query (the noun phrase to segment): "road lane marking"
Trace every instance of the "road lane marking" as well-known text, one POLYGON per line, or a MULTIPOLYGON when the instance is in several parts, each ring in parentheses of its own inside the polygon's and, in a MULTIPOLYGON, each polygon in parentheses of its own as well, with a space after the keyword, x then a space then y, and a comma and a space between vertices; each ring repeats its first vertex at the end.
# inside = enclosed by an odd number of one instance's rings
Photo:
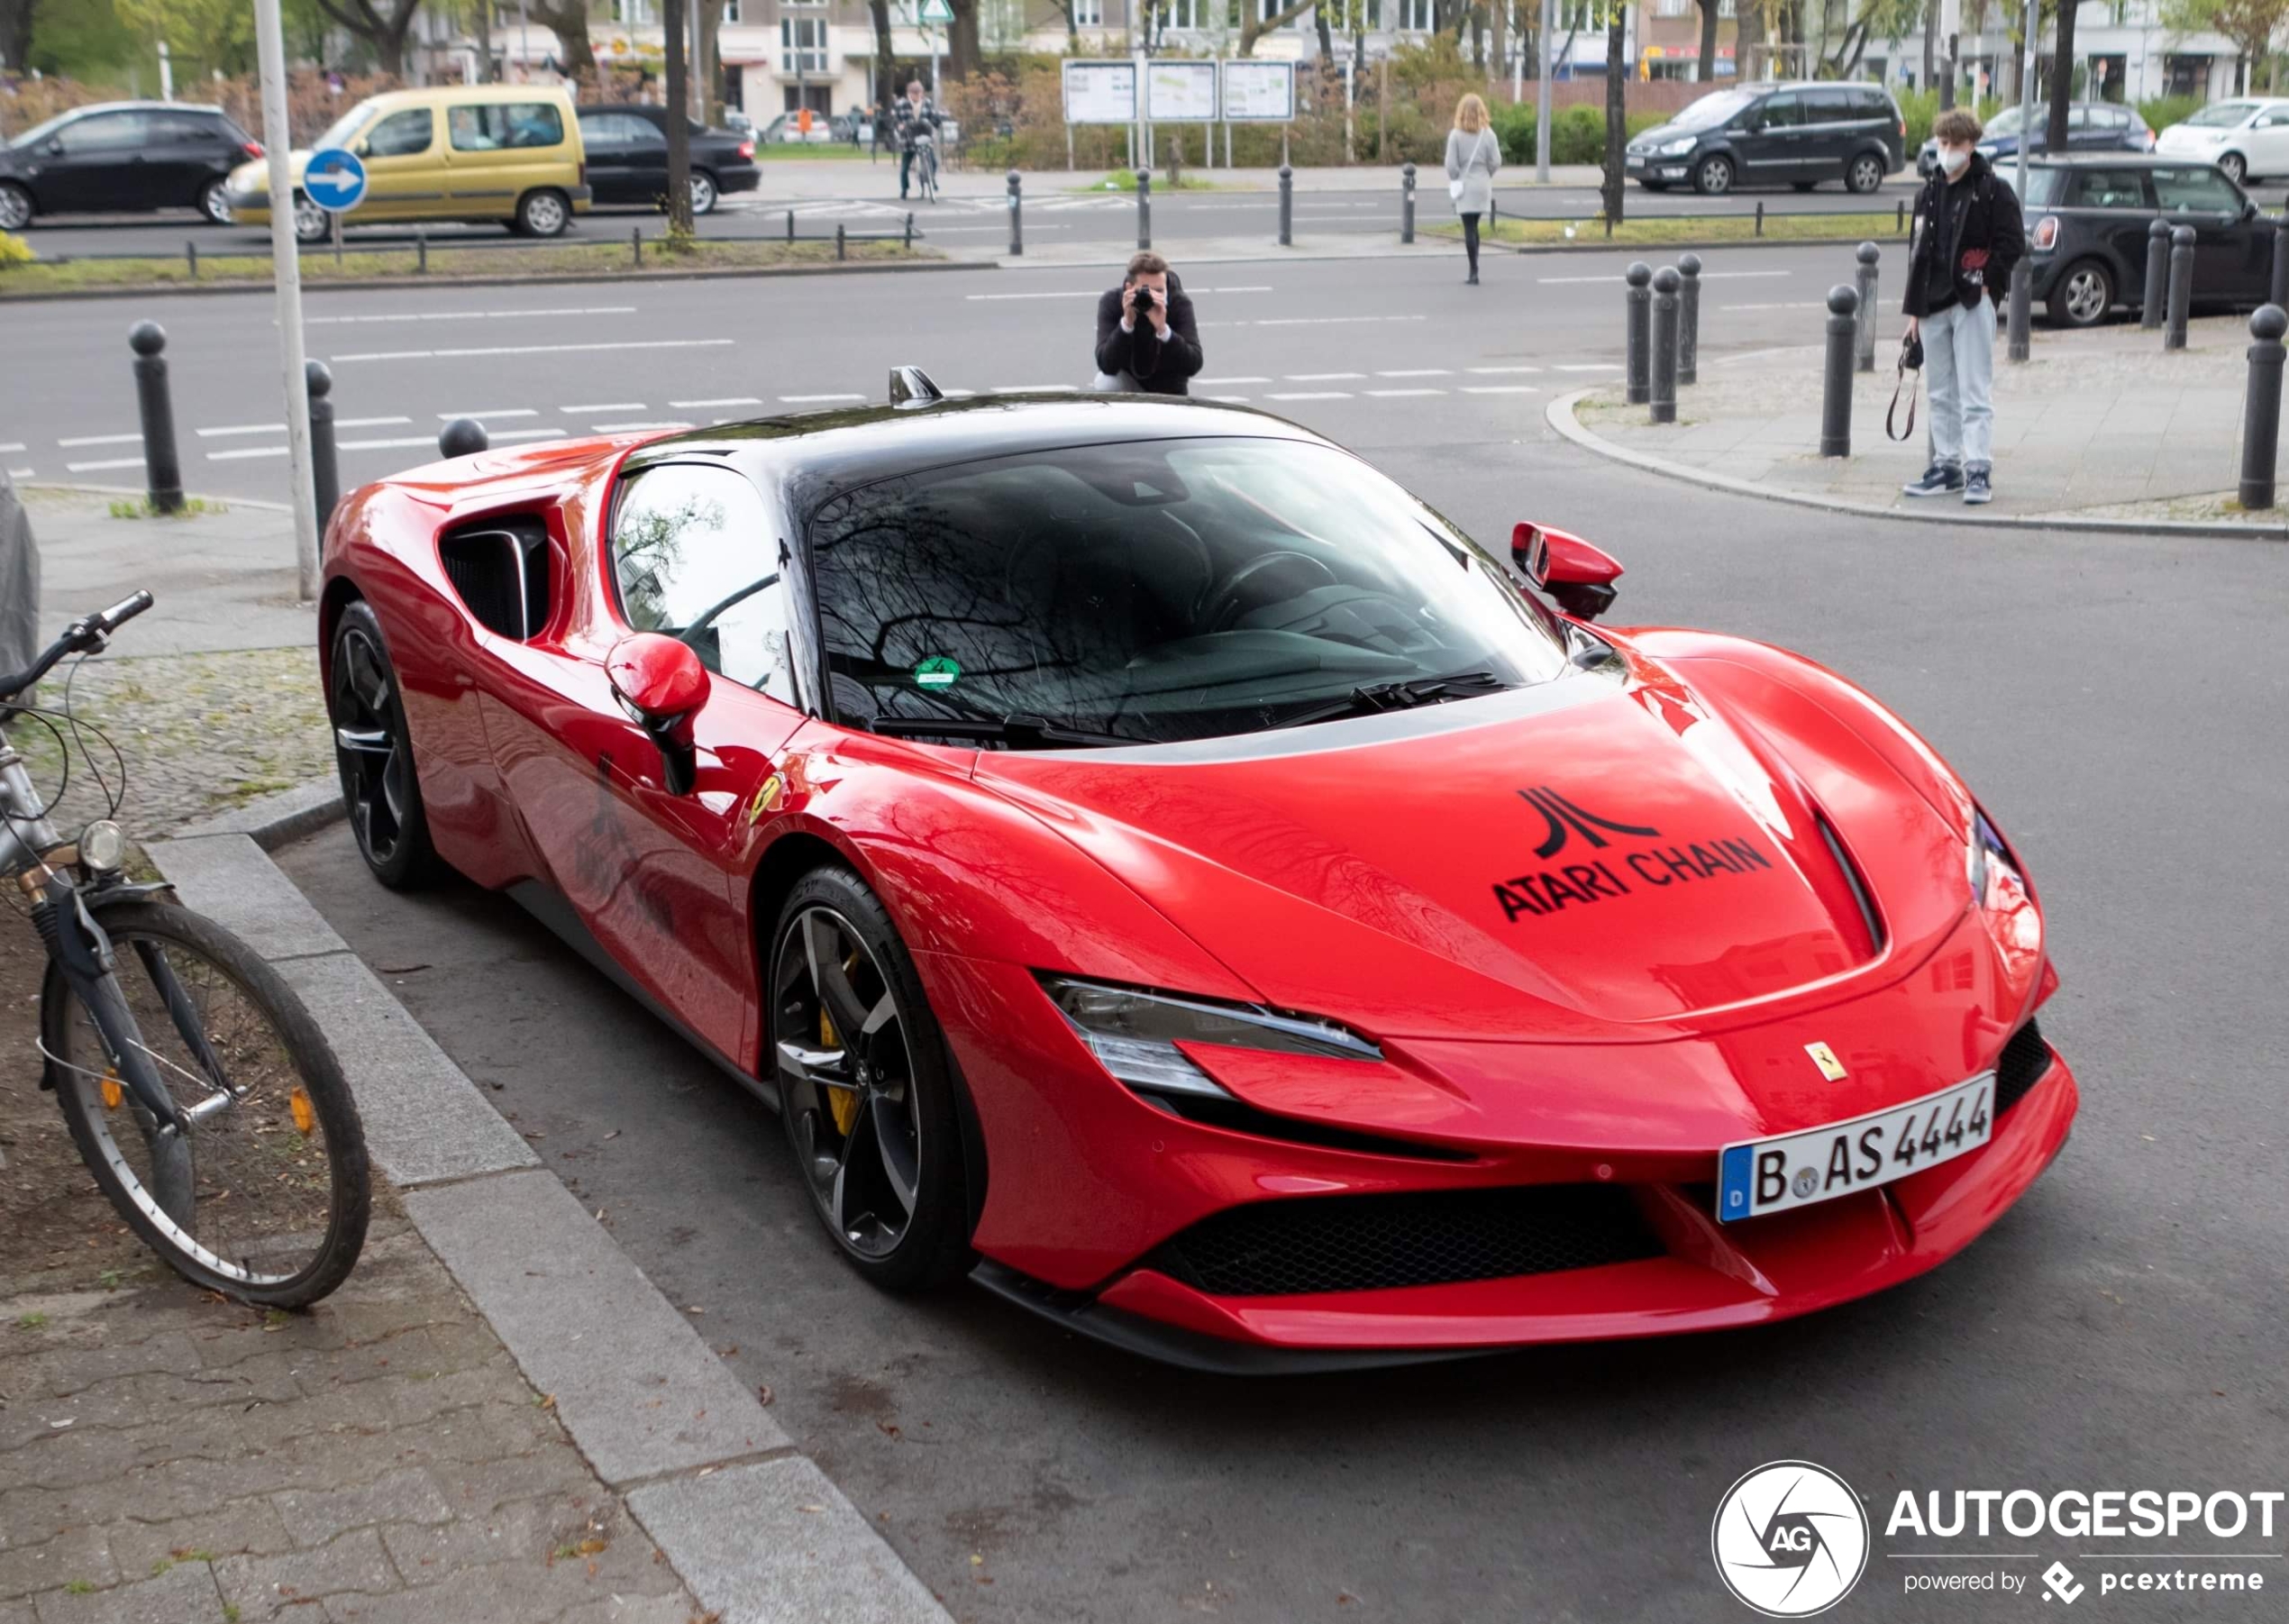
POLYGON ((1267 395, 1268 399, 1278 401, 1301 401, 1353 398, 1349 392, 1336 391, 1273 392, 1267 395))
POLYGON ((1366 323, 1420 322, 1427 320, 1426 314, 1382 315, 1339 315, 1292 318, 1266 318, 1243 322, 1202 324, 1206 325, 1243 325, 1280 326, 1307 324, 1356 324, 1366 323))
POLYGON ((1393 379, 1427 377, 1442 377, 1451 375, 1451 370, 1441 368, 1428 368, 1425 369, 1378 370, 1375 375, 1382 378, 1393 379))
POLYGON ((13 479, 29 479, 36 477, 36 469, 29 466, 6 469, 7 476, 13 479))
POLYGON ((589 424, 591 431, 597 433, 615 433, 680 430, 692 428, 694 424, 688 421, 664 420, 598 423, 589 424))
POLYGON ((1537 386, 1495 385, 1491 386, 1464 386, 1460 391, 1467 395, 1501 395, 1532 393, 1540 392, 1537 386))
POLYGON ((281 422, 258 424, 198 428, 196 432, 199 437, 221 437, 260 433, 281 433, 286 432, 286 424, 281 422))
MULTIPOLYGON (((1736 279, 1784 278, 1795 275, 1793 270, 1773 270, 1702 271, 1699 278, 1702 281, 1723 278, 1736 279)), ((1610 283, 1618 278, 1610 273, 1605 275, 1552 277, 1538 278, 1537 282, 1542 285, 1590 284, 1610 283)))
POLYGON ((326 324, 365 324, 433 321, 491 320, 513 317, 558 317, 585 315, 634 314, 636 306, 597 306, 535 309, 405 313, 355 315, 315 315, 305 317, 306 325, 326 324))
MULTIPOLYGON (((1099 287, 1081 289, 1043 290, 1007 293, 967 294, 964 300, 973 302, 996 302, 1081 297, 1101 297, 1104 290, 1099 287)), ((1185 289, 1187 296, 1270 293, 1275 290, 1271 285, 1246 285, 1224 287, 1194 287, 1185 289)), ((939 230, 999 230, 999 227, 943 228, 939 230)))
POLYGON ((842 402, 864 401, 867 397, 862 394, 849 393, 832 393, 828 394, 789 395, 778 397, 781 404, 811 404, 842 402))
POLYGON ((1365 375, 1353 370, 1324 373, 1292 375, 1282 375, 1287 381, 1308 382, 1354 380, 1363 379, 1365 375))
MULTIPOLYGON (((1435 388, 1409 388, 1371 389, 1362 392, 1369 397, 1389 398, 1440 396, 1448 392, 1445 389, 1435 388)), ((1467 394, 1485 391, 1466 389, 1467 394)))
POLYGON ((645 402, 614 402, 582 405, 565 405, 556 408, 561 413, 568 415, 585 415, 606 412, 641 411, 645 409, 645 402))
POLYGON ((1526 365, 1501 365, 1498 366, 1472 366, 1465 370, 1474 375, 1538 374, 1543 369, 1538 366, 1526 365))
POLYGON ((410 424, 411 418, 405 415, 385 415, 381 416, 336 419, 336 428, 393 426, 410 424))
POLYGON ((1249 402, 1251 397, 1241 395, 1216 395, 1203 397, 1213 402, 1231 404, 1245 404, 1249 402))
POLYGON ((1825 302, 1820 300, 1790 301, 1765 303, 1728 304, 1719 307, 1721 312, 1758 312, 1778 310, 1826 309, 1825 302))
POLYGON ((1247 375, 1211 378, 1196 378, 1191 381, 1205 387, 1245 384, 1261 384, 1272 381, 1271 377, 1260 375, 1247 375))
POLYGON ((501 356, 600 352, 623 351, 733 346, 738 340, 727 338, 680 339, 517 346, 497 346, 347 353, 331 358, 335 364, 357 361, 378 361, 419 359, 489 358, 501 356))
POLYGON ((28 448, 24 442, 7 442, 0 444, 0 454, 10 453, 20 453, 25 452, 28 448))
POLYGON ((442 412, 434 414, 440 421, 449 422, 460 418, 474 418, 478 419, 497 418, 530 417, 539 415, 535 408, 496 408, 488 410, 470 410, 442 412))
POLYGON ((141 467, 144 466, 144 460, 140 457, 74 462, 67 462, 67 471, 77 473, 81 472, 141 467))
POLYGON ((1621 365, 1615 363, 1557 363, 1555 369, 1560 371, 1573 373, 1622 370, 1621 365))
POLYGON ((62 448, 140 442, 143 436, 139 433, 132 433, 83 436, 59 439, 57 443, 62 448))
POLYGON ((698 400, 671 400, 667 404, 673 409, 701 410, 763 405, 761 397, 739 397, 698 400))
POLYGON ((991 393, 1078 392, 1078 387, 1068 383, 1047 383, 1008 384, 998 383, 989 386, 991 393))

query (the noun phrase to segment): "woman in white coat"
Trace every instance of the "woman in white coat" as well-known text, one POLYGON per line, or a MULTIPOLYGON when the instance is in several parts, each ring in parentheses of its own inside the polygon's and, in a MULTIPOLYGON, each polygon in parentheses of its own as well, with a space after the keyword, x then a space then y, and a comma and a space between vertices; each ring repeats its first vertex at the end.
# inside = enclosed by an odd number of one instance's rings
POLYGON ((1461 97, 1446 144, 1445 165, 1449 192, 1462 224, 1469 267, 1467 284, 1479 283, 1479 220, 1492 208, 1492 180, 1500 166, 1500 141, 1491 129, 1486 106, 1480 96, 1473 93, 1461 97))

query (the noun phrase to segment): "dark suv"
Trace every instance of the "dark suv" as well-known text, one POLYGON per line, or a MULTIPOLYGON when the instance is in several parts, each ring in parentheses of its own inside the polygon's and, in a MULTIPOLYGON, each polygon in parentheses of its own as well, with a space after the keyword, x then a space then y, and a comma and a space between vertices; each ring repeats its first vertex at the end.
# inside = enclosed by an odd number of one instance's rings
POLYGON ((1876 85, 1829 81, 1744 86, 1707 95, 1692 104, 1668 123, 1633 138, 1626 147, 1625 173, 1653 192, 1688 183, 1703 195, 1721 195, 1740 187, 1788 183, 1803 191, 1834 178, 1856 193, 1872 193, 1906 161, 1904 120, 1890 95, 1876 85))
POLYGON ((2268 298, 2275 222, 2261 215, 2257 203, 2214 165, 2199 160, 2120 153, 2047 157, 2029 160, 2025 215, 2034 299, 2044 302, 2054 322, 2076 328, 2102 323, 2116 306, 2143 304, 2148 233, 2153 220, 2193 227, 2195 236, 2192 293, 2198 306, 2254 307, 2268 298))
POLYGON ((102 104, 78 108, 34 127, 0 149, 0 229, 20 229, 37 214, 192 208, 221 224, 231 218, 223 183, 233 168, 262 154, 262 148, 219 108, 179 104, 134 102, 102 104))

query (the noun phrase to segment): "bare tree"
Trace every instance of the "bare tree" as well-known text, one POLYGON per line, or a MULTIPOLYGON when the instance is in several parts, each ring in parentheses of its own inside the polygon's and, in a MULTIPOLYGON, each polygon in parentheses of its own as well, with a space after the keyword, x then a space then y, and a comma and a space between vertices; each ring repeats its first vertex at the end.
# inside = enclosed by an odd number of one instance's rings
POLYGON ((596 79, 595 57, 588 30, 587 0, 525 0, 530 19, 549 28, 556 36, 561 54, 559 68, 580 85, 592 86, 596 79))
POLYGON ((384 0, 384 9, 378 10, 370 0, 315 0, 320 10, 333 23, 368 42, 374 50, 379 70, 394 78, 403 78, 406 40, 420 0, 384 0))
POLYGON ((664 121, 668 150, 668 229, 670 239, 689 239, 695 233, 690 182, 690 143, 689 113, 687 7, 693 0, 662 0, 661 19, 664 36, 664 88, 667 115, 664 121))

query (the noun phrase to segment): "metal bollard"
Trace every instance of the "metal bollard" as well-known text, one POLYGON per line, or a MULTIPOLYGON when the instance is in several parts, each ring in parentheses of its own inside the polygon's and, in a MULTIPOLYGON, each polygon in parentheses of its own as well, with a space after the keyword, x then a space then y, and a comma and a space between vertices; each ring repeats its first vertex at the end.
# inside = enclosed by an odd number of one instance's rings
POLYGON ((488 449, 488 437, 481 423, 470 418, 457 418, 446 424, 440 433, 438 443, 441 456, 451 458, 479 453, 488 449))
POLYGON ((791 208, 786 211, 786 240, 792 243, 796 239, 796 224, 794 212, 791 208))
POLYGON ((1697 254, 1688 252, 1681 257, 1678 267, 1683 283, 1681 303, 1678 349, 1678 382, 1682 387, 1697 384, 1698 318, 1700 311, 1701 261, 1697 254))
POLYGON ((2031 260, 2023 256, 2014 264, 2009 287, 2007 360, 2015 363, 2025 363, 2030 357, 2031 294, 2031 260))
POLYGON ((912 247, 914 236, 914 215, 910 211, 904 215, 903 233, 903 246, 908 250, 912 247))
POLYGON ((1151 175, 1150 169, 1140 169, 1137 173, 1137 233, 1136 246, 1139 251, 1150 250, 1151 246, 1151 175))
POLYGON ((1675 268, 1663 267, 1653 278, 1650 420, 1655 424, 1674 424, 1676 417, 1680 289, 1683 279, 1675 268))
POLYGON ((1756 202, 1755 222, 1755 235, 1759 238, 1764 236, 1765 204, 1761 199, 1756 202))
POLYGON ((1631 263, 1626 270, 1625 369, 1625 403, 1630 405, 1646 405, 1650 397, 1649 364, 1648 354, 1652 269, 1642 260, 1631 263))
POLYGON ((167 341, 163 329, 154 322, 143 321, 132 326, 128 340, 136 358, 132 364, 136 383, 150 504, 160 512, 170 514, 181 511, 185 504, 169 392, 168 366, 162 355, 167 341))
POLYGON ((333 382, 329 368, 318 360, 306 361, 306 384, 312 442, 315 502, 319 534, 322 537, 339 499, 340 484, 333 405, 329 397, 333 382))
POLYGON ((1013 168, 1007 172, 1006 180, 1010 228, 1010 254, 1014 257, 1022 256, 1023 249, 1021 208, 1022 185, 1020 173, 1013 168))
POLYGON ((2269 303, 2289 309, 2289 208, 2285 208, 2284 214, 2275 220, 2269 287, 2269 303))
POLYGON ((1856 370, 1863 374, 1874 371, 1874 324, 1880 249, 1874 242, 1863 242, 1856 250, 1856 287, 1859 302, 1856 333, 1856 370))
POLYGON ((2165 344, 2165 351, 2183 351, 2186 347, 2196 233, 2191 225, 2178 225, 2172 229, 2165 344))
POLYGON ((2142 329, 2158 330, 2164 322, 2170 227, 2166 220, 2158 217, 2149 224, 2141 322, 2142 329))
POLYGON ((195 281, 198 280, 198 260, 196 242, 187 240, 185 246, 187 259, 188 280, 195 281))
POLYGON ((641 226, 632 227, 632 252, 634 268, 641 269, 643 262, 643 242, 641 226))
POLYGON ((416 248, 416 274, 426 274, 428 269, 427 260, 427 245, 425 226, 417 225, 415 230, 416 248))
POLYGON ((2270 509, 2275 504, 2276 456, 2278 446, 2284 357, 2289 357, 2289 347, 2282 342, 2284 332, 2289 332, 2289 314, 2277 305, 2267 303, 2252 315, 2248 325, 2254 341, 2246 352, 2248 362, 2239 493, 2240 506, 2252 510, 2270 509))
POLYGON ((1895 234, 1905 236, 1907 233, 1907 206, 1903 199, 1895 203, 1895 234))
POLYGON ((1402 165, 1402 203, 1400 241, 1402 244, 1412 244, 1415 239, 1417 169, 1411 161, 1402 165))
POLYGON ((1284 160, 1278 172, 1279 190, 1278 243, 1282 246, 1290 246, 1292 242, 1292 169, 1284 160))
POLYGON ((1837 285, 1827 294, 1828 316, 1821 433, 1819 452, 1819 456, 1842 458, 1850 456, 1850 425, 1852 404, 1853 348, 1859 297, 1850 285, 1837 285))
POLYGON ((835 232, 835 257, 838 261, 846 260, 846 225, 838 221, 835 232))

